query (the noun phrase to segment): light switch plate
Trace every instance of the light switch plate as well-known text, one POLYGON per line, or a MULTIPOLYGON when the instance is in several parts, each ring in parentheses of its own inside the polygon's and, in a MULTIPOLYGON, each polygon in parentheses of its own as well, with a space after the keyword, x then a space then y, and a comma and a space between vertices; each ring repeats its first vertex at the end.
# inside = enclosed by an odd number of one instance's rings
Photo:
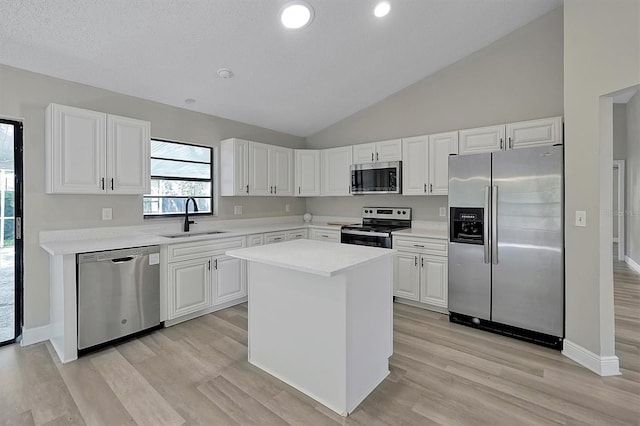
POLYGON ((575 220, 575 226, 580 227, 586 227, 586 219, 587 221, 586 215, 586 211, 576 211, 575 220))
POLYGON ((102 220, 112 220, 112 208, 102 208, 102 220))
POLYGON ((241 215, 242 213, 242 206, 240 205, 238 206, 234 206, 234 214, 237 215, 241 215))
POLYGON ((442 217, 446 217, 446 207, 440 207, 439 210, 439 216, 442 217))

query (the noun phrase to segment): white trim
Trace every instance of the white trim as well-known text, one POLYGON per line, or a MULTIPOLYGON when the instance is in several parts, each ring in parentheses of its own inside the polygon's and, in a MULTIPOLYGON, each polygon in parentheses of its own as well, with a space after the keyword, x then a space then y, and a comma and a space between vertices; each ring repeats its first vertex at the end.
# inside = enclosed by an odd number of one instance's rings
POLYGON ((23 117, 19 117, 1 114, 0 115, 0 119, 4 119, 4 120, 20 122, 20 123, 24 124, 25 119, 23 117))
POLYGON ((618 238, 614 238, 614 242, 618 242, 618 261, 625 261, 625 234, 626 230, 625 225, 626 218, 625 205, 625 160, 613 160, 613 169, 618 168, 618 181, 616 187, 618 192, 617 197, 618 203, 617 210, 618 220, 617 219, 618 228, 617 232, 618 238))
POLYGON ((48 324, 43 326, 31 328, 23 328, 22 335, 21 346, 27 346, 49 340, 51 333, 51 326, 52 325, 48 324))
POLYGON ((619 360, 617 356, 600 356, 575 343, 565 339, 563 342, 563 347, 562 354, 583 366, 591 370, 601 376, 608 376, 621 375, 619 368, 619 360))
POLYGON ((640 264, 636 262, 628 256, 625 257, 625 261, 629 266, 629 267, 635 271, 635 272, 640 273, 640 264))

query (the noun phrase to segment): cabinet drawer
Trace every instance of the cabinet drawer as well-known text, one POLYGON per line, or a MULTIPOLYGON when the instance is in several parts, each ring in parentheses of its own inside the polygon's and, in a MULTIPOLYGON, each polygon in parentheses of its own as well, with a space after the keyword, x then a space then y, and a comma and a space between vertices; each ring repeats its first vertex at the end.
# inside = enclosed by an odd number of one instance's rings
POLYGON ((245 247, 245 237, 229 239, 201 241, 176 244, 168 246, 168 262, 172 262, 195 258, 199 256, 206 255, 224 254, 226 250, 245 247))
POLYGON ((286 240, 286 236, 285 232, 281 232, 279 231, 277 232, 266 233, 265 232, 264 237, 265 244, 270 244, 275 243, 282 242, 286 240))
POLYGON ((247 236, 247 247, 259 246, 264 244, 264 234, 255 234, 247 236))
POLYGON ((315 229, 310 229, 310 239, 324 241, 329 241, 333 242, 340 243, 341 238, 340 237, 340 231, 327 230, 315 229))
POLYGON ((286 240, 302 239, 306 239, 307 237, 307 230, 305 229, 297 229, 299 230, 295 230, 287 231, 286 236, 286 240))
POLYGON ((420 238, 393 237, 392 247, 395 249, 420 253, 444 256, 448 255, 448 241, 443 239, 420 238))

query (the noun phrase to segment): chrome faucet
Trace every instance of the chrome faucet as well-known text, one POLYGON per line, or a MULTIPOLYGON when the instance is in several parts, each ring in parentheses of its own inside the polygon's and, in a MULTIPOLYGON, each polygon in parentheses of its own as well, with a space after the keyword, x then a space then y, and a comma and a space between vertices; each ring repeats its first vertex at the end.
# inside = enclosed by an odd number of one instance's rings
POLYGON ((194 212, 198 212, 198 207, 196 201, 193 197, 189 197, 186 201, 185 206, 185 215, 184 226, 183 228, 184 232, 189 232, 189 225, 191 224, 195 224, 195 221, 191 220, 189 220, 189 201, 193 201, 194 211, 194 212))

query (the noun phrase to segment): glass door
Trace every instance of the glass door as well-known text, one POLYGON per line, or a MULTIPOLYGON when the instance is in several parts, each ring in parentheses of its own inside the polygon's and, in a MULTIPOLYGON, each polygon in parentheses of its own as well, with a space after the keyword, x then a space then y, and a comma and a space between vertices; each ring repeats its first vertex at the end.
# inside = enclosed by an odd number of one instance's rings
POLYGON ((0 345, 13 343, 20 333, 22 322, 22 167, 22 124, 16 121, 0 119, 0 345))

